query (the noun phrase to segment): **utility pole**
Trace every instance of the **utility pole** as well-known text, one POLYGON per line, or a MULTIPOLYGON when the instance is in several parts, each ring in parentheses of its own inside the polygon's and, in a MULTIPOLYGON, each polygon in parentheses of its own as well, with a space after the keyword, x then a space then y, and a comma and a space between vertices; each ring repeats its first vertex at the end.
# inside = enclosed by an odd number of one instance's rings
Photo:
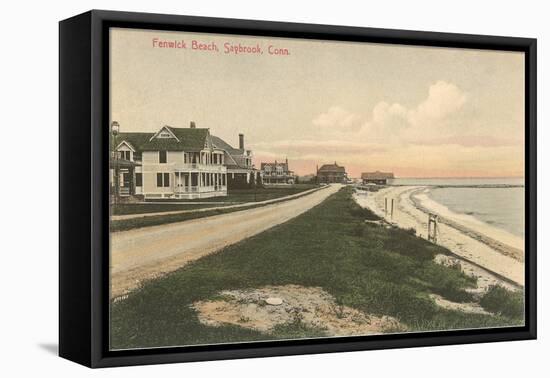
POLYGON ((254 202, 258 201, 257 200, 257 176, 255 172, 254 174, 254 202))

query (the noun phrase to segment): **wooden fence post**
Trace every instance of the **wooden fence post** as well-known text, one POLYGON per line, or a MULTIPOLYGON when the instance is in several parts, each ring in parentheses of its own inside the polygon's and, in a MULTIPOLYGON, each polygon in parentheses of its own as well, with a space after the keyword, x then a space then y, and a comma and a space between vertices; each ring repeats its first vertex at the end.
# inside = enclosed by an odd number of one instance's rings
POLYGON ((437 243, 438 231, 438 216, 435 214, 430 213, 429 215, 428 226, 428 241, 430 241, 436 244, 437 243))

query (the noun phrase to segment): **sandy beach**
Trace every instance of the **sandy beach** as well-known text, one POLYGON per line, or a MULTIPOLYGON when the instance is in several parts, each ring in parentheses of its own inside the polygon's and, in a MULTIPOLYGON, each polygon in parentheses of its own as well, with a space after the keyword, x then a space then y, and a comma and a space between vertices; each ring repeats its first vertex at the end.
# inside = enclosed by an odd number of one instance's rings
MULTIPOLYGON (((489 286, 497 283, 510 288, 524 285, 524 243, 523 239, 510 233, 484 223, 471 216, 454 213, 444 206, 430 199, 427 194, 428 188, 423 186, 390 186, 382 189, 377 192, 358 192, 353 196, 360 206, 368 208, 390 223, 405 229, 415 228, 417 237, 427 238, 428 231, 428 213, 433 213, 439 216, 437 243, 445 247, 455 254, 460 260, 463 271, 474 276, 478 277, 478 290, 484 290, 489 286), (391 214, 391 203, 393 199, 393 214, 391 214), (384 211, 387 198, 387 213, 384 211)), ((445 258, 438 256, 440 262, 444 262, 445 258)))

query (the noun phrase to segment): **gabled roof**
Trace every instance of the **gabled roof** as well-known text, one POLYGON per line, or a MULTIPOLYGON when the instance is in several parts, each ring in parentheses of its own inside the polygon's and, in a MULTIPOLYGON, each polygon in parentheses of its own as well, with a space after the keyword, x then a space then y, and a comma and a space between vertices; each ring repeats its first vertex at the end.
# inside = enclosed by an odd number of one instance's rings
MULTIPOLYGON (((142 151, 142 146, 149 141, 149 140, 155 133, 139 132, 122 132, 117 135, 116 140, 117 148, 122 142, 126 142, 131 145, 133 149, 139 152, 142 151)), ((114 142, 113 138, 110 138, 111 146, 111 150, 113 147, 112 142, 114 142)))
POLYGON ((156 137, 146 142, 142 148, 145 151, 199 151, 205 148, 209 143, 209 129, 205 128, 175 128, 170 126, 162 127, 168 129, 178 139, 170 138, 160 138, 156 137))
POLYGON ((318 171, 321 172, 332 172, 345 173, 345 167, 337 165, 336 162, 333 164, 326 164, 320 167, 318 171))
POLYGON ((393 179, 395 175, 391 172, 384 172, 376 171, 374 172, 364 172, 361 174, 361 178, 364 179, 380 180, 387 179, 393 179))
POLYGON ((211 136, 211 140, 214 146, 220 149, 222 149, 233 155, 237 155, 242 154, 245 152, 243 150, 234 148, 222 139, 216 136, 212 135, 211 136))
POLYGON ((216 136, 211 135, 211 139, 212 145, 216 148, 221 149, 225 151, 225 165, 229 168, 237 168, 250 169, 251 167, 247 166, 245 160, 246 156, 244 155, 246 150, 234 148, 229 144, 222 139, 216 136))
POLYGON ((286 163, 272 162, 274 163, 269 162, 269 163, 262 162, 261 165, 261 170, 264 170, 265 168, 265 167, 269 166, 273 168, 279 166, 283 168, 283 171, 289 171, 288 164, 288 163, 284 162, 286 163))

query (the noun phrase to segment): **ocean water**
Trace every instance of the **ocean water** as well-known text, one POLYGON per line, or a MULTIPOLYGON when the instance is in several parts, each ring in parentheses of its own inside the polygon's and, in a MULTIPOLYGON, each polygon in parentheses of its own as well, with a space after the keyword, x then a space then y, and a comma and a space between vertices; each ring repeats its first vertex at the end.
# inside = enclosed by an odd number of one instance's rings
POLYGON ((492 226, 505 230, 517 236, 524 237, 525 227, 525 191, 523 178, 511 178, 507 179, 497 178, 484 179, 474 178, 446 179, 420 179, 404 178, 402 179, 395 179, 389 184, 400 185, 425 185, 430 186, 428 196, 434 201, 445 206, 454 213, 466 214, 492 226))

